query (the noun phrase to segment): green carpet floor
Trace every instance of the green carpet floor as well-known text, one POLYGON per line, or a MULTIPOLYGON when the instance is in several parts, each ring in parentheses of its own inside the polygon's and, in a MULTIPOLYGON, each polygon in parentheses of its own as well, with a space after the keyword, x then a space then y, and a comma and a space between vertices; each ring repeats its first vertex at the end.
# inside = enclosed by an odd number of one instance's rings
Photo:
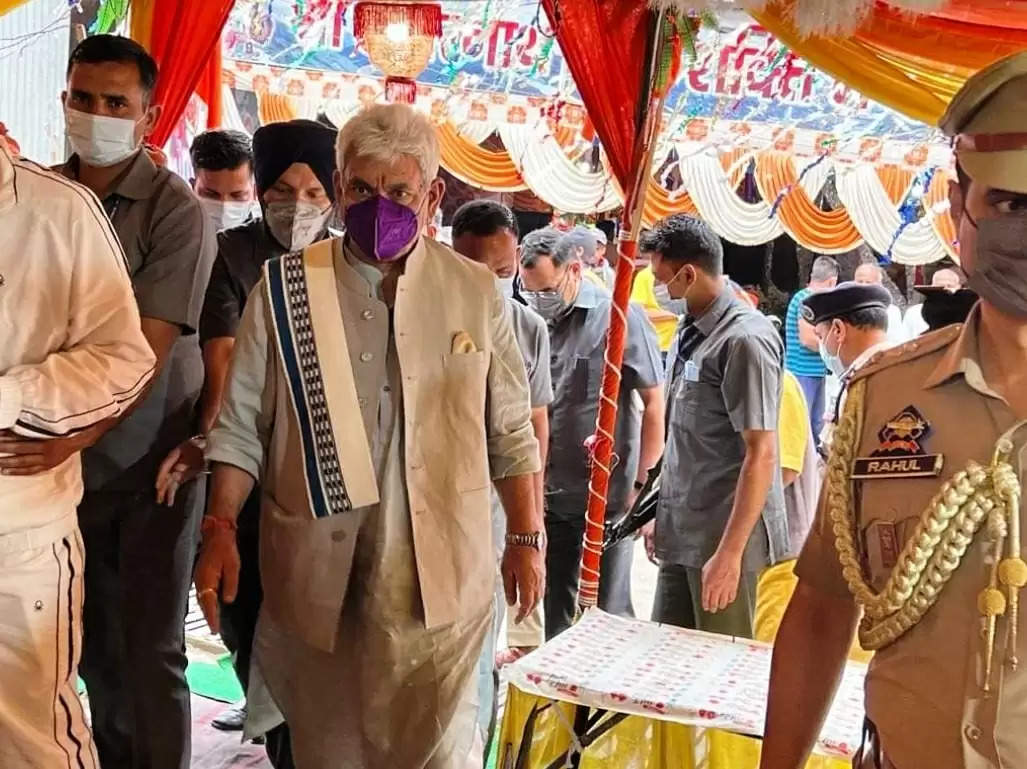
POLYGON ((235 673, 230 656, 226 654, 215 663, 210 663, 190 661, 186 673, 187 678, 190 688, 193 693, 203 697, 228 703, 232 703, 242 699, 243 693, 235 673))
MULTIPOLYGON (((195 694, 207 698, 229 703, 237 702, 243 698, 243 693, 237 678, 229 655, 225 655, 219 659, 216 664, 193 661, 189 662, 186 673, 187 680, 191 691, 195 694)), ((87 692, 84 682, 79 678, 78 683, 78 691, 81 696, 87 692)))

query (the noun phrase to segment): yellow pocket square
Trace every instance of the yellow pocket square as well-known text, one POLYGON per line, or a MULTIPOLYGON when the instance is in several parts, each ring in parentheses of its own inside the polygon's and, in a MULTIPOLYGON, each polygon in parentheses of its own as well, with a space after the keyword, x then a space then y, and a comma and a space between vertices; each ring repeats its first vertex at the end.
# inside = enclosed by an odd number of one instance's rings
POLYGON ((457 354, 462 354, 473 353, 477 351, 477 347, 469 334, 465 331, 460 331, 454 334, 452 342, 452 353, 457 354))

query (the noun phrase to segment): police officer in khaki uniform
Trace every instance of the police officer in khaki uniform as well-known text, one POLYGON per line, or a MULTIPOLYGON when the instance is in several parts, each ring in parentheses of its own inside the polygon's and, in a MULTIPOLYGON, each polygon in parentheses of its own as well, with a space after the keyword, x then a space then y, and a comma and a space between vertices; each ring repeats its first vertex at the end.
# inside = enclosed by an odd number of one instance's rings
POLYGON ((966 321, 879 355, 854 377, 835 439, 817 519, 796 569, 800 581, 776 640, 761 769, 798 769, 808 756, 836 688, 857 622, 862 646, 876 651, 866 681, 867 728, 858 767, 969 769, 1027 766, 1027 670, 1016 662, 1027 655, 1027 632, 1019 602, 1027 571, 1021 552, 1023 513, 1020 502, 1027 431, 1027 339, 1027 52, 1003 60, 970 79, 943 117, 942 128, 955 138, 960 183, 952 189, 953 214, 959 225, 962 264, 981 300, 966 321))

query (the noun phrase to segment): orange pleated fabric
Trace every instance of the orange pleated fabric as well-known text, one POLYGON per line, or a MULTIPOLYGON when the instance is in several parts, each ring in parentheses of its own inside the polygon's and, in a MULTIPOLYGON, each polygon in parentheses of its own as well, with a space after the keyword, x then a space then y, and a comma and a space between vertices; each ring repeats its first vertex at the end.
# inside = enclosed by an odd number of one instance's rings
MULTIPOLYGON (((959 263, 958 240, 958 235, 955 223, 950 212, 946 211, 943 215, 934 216, 931 220, 932 226, 950 257, 959 263)), ((948 196, 949 183, 953 178, 953 174, 946 169, 938 169, 934 174, 924 199, 925 208, 929 211, 937 204, 944 202, 948 196)))
POLYGON ((262 125, 277 122, 286 122, 297 118, 297 111, 291 98, 287 95, 266 91, 258 94, 258 114, 262 125))
POLYGON ((775 151, 762 152, 757 158, 756 171, 757 184, 763 199, 772 206, 781 194, 785 193, 777 209, 777 214, 786 230, 803 246, 812 250, 827 253, 840 253, 856 247, 863 240, 844 207, 828 212, 822 211, 809 197, 799 183, 798 175, 787 153, 775 151))
POLYGON ((893 204, 897 206, 903 201, 908 193, 913 177, 912 171, 893 164, 889 164, 877 167, 878 176, 886 193, 893 204))
POLYGON ((462 137, 451 123, 445 122, 437 126, 437 134, 440 142, 442 166, 463 182, 491 191, 500 192, 512 192, 526 189, 527 186, 507 152, 488 150, 462 137))
POLYGON ((685 192, 672 199, 671 195, 655 178, 650 178, 648 185, 642 216, 642 223, 644 227, 650 227, 662 219, 674 214, 683 213, 693 216, 698 217, 698 212, 689 194, 685 192))

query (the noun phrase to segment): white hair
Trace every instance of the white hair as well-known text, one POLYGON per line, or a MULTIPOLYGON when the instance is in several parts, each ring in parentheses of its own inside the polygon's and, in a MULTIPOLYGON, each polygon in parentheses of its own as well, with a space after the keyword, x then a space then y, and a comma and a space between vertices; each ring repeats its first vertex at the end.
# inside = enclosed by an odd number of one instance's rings
POLYGON ((357 157, 365 157, 390 162, 399 155, 411 156, 418 164, 425 185, 430 184, 438 174, 440 162, 440 148, 435 129, 427 117, 405 104, 378 104, 363 110, 348 121, 338 133, 336 148, 337 165, 340 170, 345 168, 347 160, 357 157))

